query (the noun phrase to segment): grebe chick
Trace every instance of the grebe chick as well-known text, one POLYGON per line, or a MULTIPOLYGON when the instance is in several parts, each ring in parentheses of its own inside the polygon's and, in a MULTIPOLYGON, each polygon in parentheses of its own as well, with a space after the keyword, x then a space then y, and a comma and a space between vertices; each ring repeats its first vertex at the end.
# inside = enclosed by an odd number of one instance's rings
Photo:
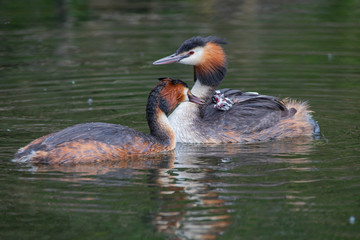
POLYGON ((174 132, 166 116, 181 102, 188 101, 199 104, 204 104, 203 100, 193 95, 184 81, 165 78, 161 78, 159 84, 150 92, 146 108, 146 117, 150 130, 150 134, 139 132, 128 127, 116 124, 102 123, 85 123, 72 126, 55 133, 50 134, 37 139, 19 150, 15 155, 15 162, 45 163, 50 164, 70 164, 95 162, 105 160, 115 160, 138 155, 146 155, 175 149, 176 140, 174 132))
POLYGON ((179 107, 169 116, 169 120, 175 132, 178 142, 197 143, 251 142, 262 141, 307 135, 319 134, 320 132, 318 125, 312 118, 311 113, 306 103, 292 100, 285 100, 281 101, 275 97, 244 92, 238 90, 226 89, 222 89, 217 91, 215 96, 224 96, 219 99, 227 104, 224 109, 220 110, 218 104, 214 104, 212 101, 216 88, 222 81, 227 71, 227 65, 226 56, 220 44, 227 43, 219 38, 213 36, 203 37, 198 36, 189 39, 182 43, 176 53, 158 60, 153 63, 155 65, 175 63, 190 65, 194 66, 194 79, 195 83, 191 91, 196 95, 206 101, 205 105, 198 106, 185 103, 181 103, 179 107))

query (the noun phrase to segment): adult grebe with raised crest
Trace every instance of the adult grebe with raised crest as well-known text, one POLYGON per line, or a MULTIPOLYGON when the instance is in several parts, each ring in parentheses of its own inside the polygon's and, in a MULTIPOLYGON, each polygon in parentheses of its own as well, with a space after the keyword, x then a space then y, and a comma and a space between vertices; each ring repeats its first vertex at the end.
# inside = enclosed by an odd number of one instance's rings
POLYGON ((313 119, 307 103, 286 99, 281 101, 275 97, 229 89, 222 89, 215 92, 216 88, 222 81, 227 71, 227 65, 226 56, 221 45, 227 43, 223 40, 214 36, 204 37, 197 36, 189 39, 182 43, 176 53, 158 60, 152 64, 156 65, 167 64, 175 62, 194 66, 194 79, 195 83, 191 91, 196 95, 205 100, 207 104, 199 106, 183 103, 169 116, 169 120, 175 132, 178 142, 199 143, 249 142, 264 141, 289 137, 318 134, 320 133, 319 126, 313 119))
POLYGON ((146 117, 150 130, 150 134, 143 133, 122 125, 105 123, 85 123, 72 126, 55 133, 50 134, 37 139, 19 150, 15 155, 14 161, 21 162, 58 164, 71 163, 70 164, 95 162, 105 160, 116 160, 133 156, 149 154, 172 150, 175 148, 176 141, 174 132, 168 121, 167 116, 179 103, 187 101, 199 104, 204 104, 203 100, 193 95, 184 81, 165 78, 161 78, 159 84, 150 92, 146 109, 146 117))

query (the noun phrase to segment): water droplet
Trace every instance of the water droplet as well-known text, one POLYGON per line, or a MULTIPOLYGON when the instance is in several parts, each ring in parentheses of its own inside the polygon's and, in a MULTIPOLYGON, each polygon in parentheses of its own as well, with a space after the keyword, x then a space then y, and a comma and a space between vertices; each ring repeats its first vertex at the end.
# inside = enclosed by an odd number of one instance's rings
POLYGON ((350 224, 355 224, 355 217, 354 216, 350 216, 349 221, 350 224))
POLYGON ((328 53, 328 61, 332 61, 333 55, 330 53, 328 53))
POLYGON ((230 158, 223 158, 220 160, 224 163, 231 162, 232 159, 230 158))

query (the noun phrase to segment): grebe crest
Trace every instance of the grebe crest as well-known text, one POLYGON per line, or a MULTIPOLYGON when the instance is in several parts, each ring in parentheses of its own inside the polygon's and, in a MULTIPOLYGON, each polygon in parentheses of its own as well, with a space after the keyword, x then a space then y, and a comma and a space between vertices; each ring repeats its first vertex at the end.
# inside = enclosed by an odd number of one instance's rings
POLYGON ((224 78, 227 71, 227 65, 226 56, 220 44, 226 44, 226 42, 220 38, 213 36, 203 37, 197 36, 184 41, 182 45, 178 49, 176 53, 164 58, 158 60, 153 63, 154 65, 167 64, 177 62, 183 64, 190 65, 194 66, 194 81, 199 80, 203 86, 204 85, 214 87, 218 86, 224 78))

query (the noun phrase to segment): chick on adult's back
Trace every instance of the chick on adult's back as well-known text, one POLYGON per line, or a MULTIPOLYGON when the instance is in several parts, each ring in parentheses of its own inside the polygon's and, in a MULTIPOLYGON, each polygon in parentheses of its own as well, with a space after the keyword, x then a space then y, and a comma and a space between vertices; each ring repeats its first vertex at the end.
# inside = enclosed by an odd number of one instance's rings
POLYGON ((176 141, 174 132, 168 121, 167 116, 179 103, 186 101, 202 104, 204 102, 192 94, 185 83, 180 80, 175 80, 167 78, 163 78, 157 86, 150 92, 146 109, 146 117, 150 130, 150 134, 139 132, 128 127, 116 124, 102 123, 98 122, 94 123, 85 123, 72 126, 55 133, 47 135, 33 141, 26 146, 20 149, 15 155, 14 161, 23 162, 56 164, 73 163, 87 163, 105 160, 113 160, 125 158, 138 155, 150 154, 174 149, 176 141))

